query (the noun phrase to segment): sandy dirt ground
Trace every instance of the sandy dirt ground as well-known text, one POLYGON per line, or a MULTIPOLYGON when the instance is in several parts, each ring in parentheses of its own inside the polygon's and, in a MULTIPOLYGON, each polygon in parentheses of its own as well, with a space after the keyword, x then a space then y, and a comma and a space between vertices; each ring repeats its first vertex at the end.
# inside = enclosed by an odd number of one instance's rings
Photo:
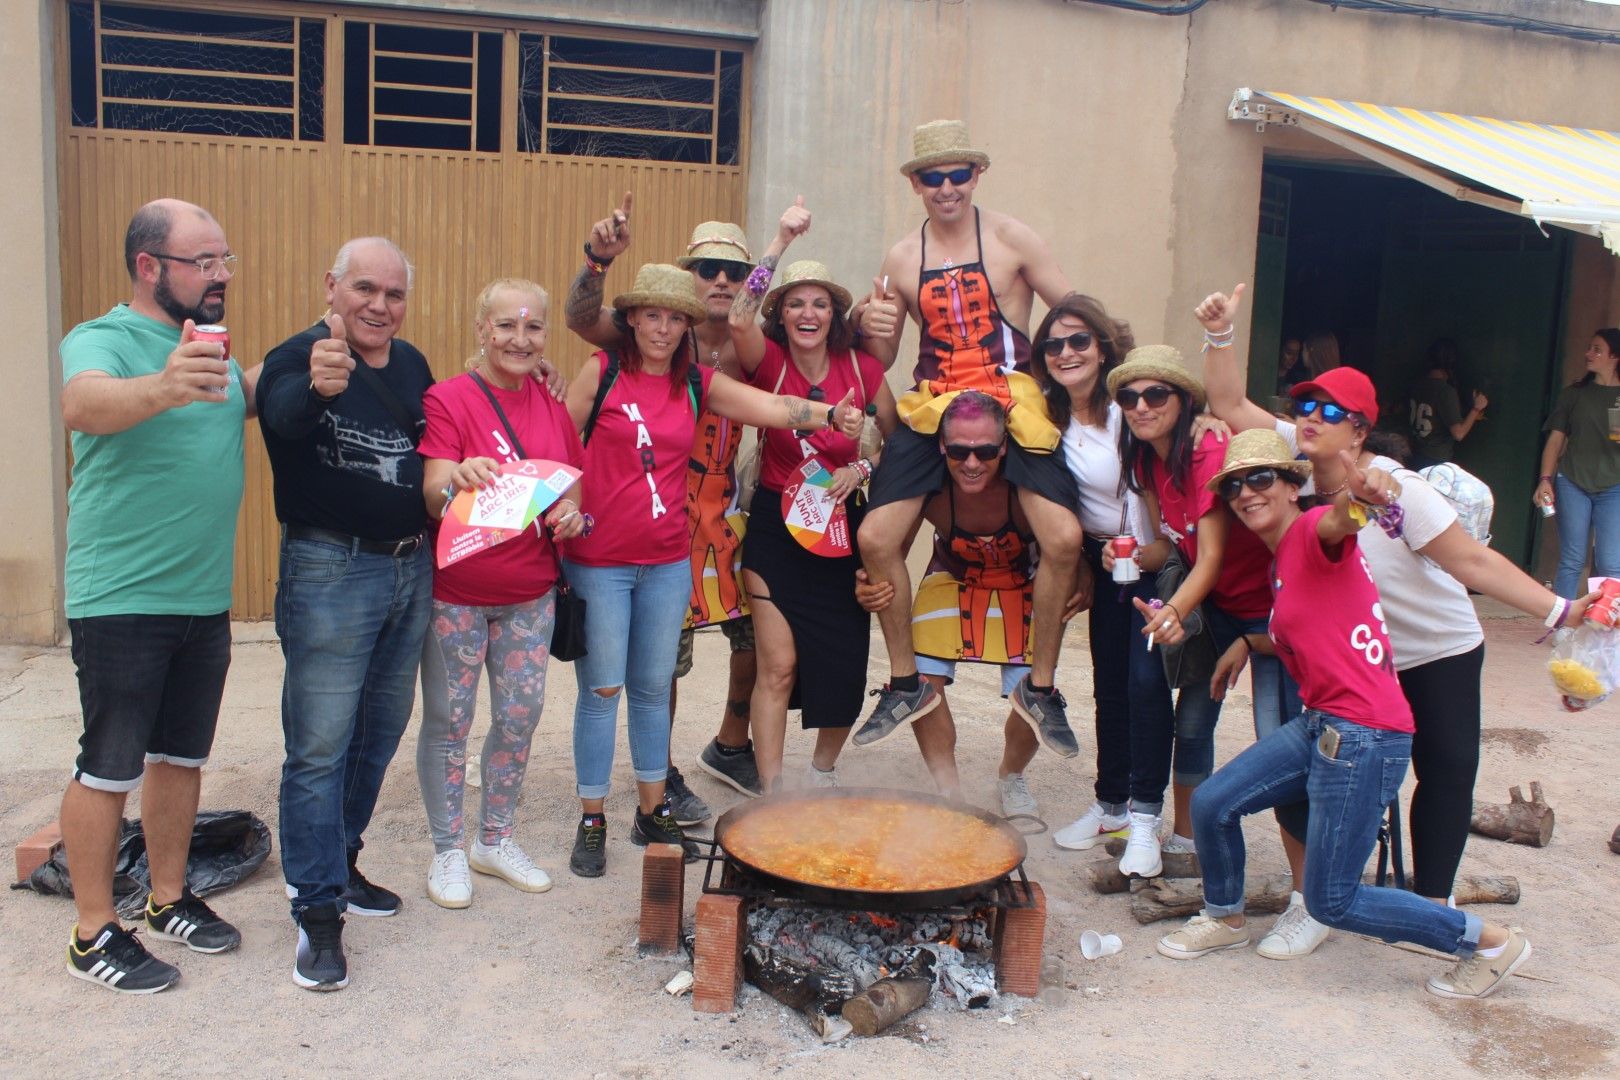
MULTIPOLYGON (((748 989, 734 1016, 699 1015, 660 990, 685 960, 639 958, 635 945, 640 853, 627 842, 632 797, 622 725, 610 814, 609 874, 592 882, 570 876, 566 861, 576 814, 569 747, 575 684, 568 665, 554 665, 516 835, 557 884, 549 894, 527 895, 477 875, 474 905, 466 911, 442 911, 424 897, 430 850, 414 769, 415 727, 400 748, 367 839, 363 869, 407 898, 395 919, 350 918, 345 938, 352 983, 343 993, 312 995, 290 981, 294 937, 275 854, 251 881, 212 900, 245 934, 241 951, 210 958, 158 941, 152 950, 185 972, 177 988, 149 998, 112 995, 66 976, 62 954, 73 913, 68 901, 16 891, 3 893, 0 1058, 9 1076, 543 1075, 593 1077, 831 1075, 1149 1078, 1212 1077, 1563 1077, 1620 1075, 1620 937, 1613 914, 1620 860, 1605 844, 1620 817, 1614 703, 1579 716, 1556 710, 1533 621, 1487 609, 1485 738, 1478 794, 1506 802, 1508 786, 1540 779, 1559 817, 1552 845, 1540 850, 1473 838, 1463 872, 1518 876, 1523 902, 1481 912, 1526 928, 1535 945, 1533 961, 1488 1002, 1443 1002, 1420 987, 1445 961, 1338 932, 1307 960, 1270 962, 1250 950, 1181 963, 1159 958, 1152 946, 1174 924, 1136 925, 1124 896, 1096 896, 1085 883, 1087 866, 1104 854, 1060 852, 1046 837, 1032 838, 1028 870, 1049 895, 1046 953, 1062 962, 1065 984, 1041 1002, 1004 998, 984 1012, 932 1005, 881 1037, 822 1047, 788 1010, 748 989), (1122 934, 1123 953, 1089 963, 1077 941, 1087 927, 1122 934)), ((65 648, 0 652, 0 833, 10 846, 55 816, 80 727, 75 681, 65 648)), ((219 733, 203 786, 204 807, 251 809, 274 827, 281 744, 278 707, 282 657, 265 624, 241 625, 219 733)), ((1073 763, 1041 753, 1030 771, 1031 786, 1055 829, 1091 801, 1090 686, 1083 627, 1070 629, 1060 674, 1084 749, 1073 763)), ((952 691, 967 798, 991 807, 1005 708, 992 670, 969 670, 952 691)), ((696 672, 683 683, 674 752, 687 765, 712 733, 725 687, 726 643, 717 632, 698 635, 696 672)), ((846 782, 930 786, 909 735, 849 752, 841 766, 846 782)), ((1218 760, 1227 760, 1252 739, 1247 696, 1236 695, 1219 728, 1218 760)), ((1250 819, 1251 875, 1283 868, 1271 818, 1250 819)), ((695 768, 686 772, 717 811, 735 798, 695 768)), ((810 740, 791 734, 789 776, 803 772, 810 740)), ((688 871, 688 918, 701 876, 688 871)))

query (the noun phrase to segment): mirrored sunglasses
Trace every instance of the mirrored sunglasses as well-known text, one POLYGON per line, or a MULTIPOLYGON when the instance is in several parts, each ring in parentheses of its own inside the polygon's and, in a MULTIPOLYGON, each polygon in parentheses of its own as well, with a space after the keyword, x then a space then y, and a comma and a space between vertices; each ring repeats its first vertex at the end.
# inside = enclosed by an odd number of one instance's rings
POLYGON ((974 172, 973 166, 965 166, 950 171, 932 170, 921 171, 915 174, 918 180, 926 187, 936 189, 942 187, 947 180, 954 186, 960 186, 966 184, 973 178, 974 172))
POLYGON ((1314 399, 1304 399, 1295 402, 1293 410, 1295 417, 1310 417, 1320 409, 1321 419, 1331 425, 1336 425, 1352 417, 1354 414, 1336 403, 1321 401, 1314 399))

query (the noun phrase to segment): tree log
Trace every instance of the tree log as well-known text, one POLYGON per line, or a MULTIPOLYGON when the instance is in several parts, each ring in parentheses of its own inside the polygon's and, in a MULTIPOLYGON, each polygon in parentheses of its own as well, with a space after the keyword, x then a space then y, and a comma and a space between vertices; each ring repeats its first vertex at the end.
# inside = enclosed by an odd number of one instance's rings
POLYGON ((1609 846, 1612 852, 1620 854, 1620 827, 1618 825, 1609 842, 1609 846))
POLYGON ((874 1036, 925 1004, 933 986, 933 980, 914 977, 906 978, 890 977, 879 980, 844 1003, 841 1016, 849 1023, 856 1034, 867 1037, 874 1036))
POLYGON ((1525 801, 1521 788, 1516 785, 1510 789, 1510 803, 1504 805, 1474 802, 1470 827, 1473 832, 1504 841, 1543 848, 1550 842, 1554 827, 1554 811, 1544 800, 1540 781, 1531 783, 1532 799, 1525 801))
MULTIPOLYGON (((1196 853, 1183 853, 1161 852, 1162 872, 1160 876, 1168 878, 1201 878, 1201 869, 1196 853)), ((1105 842, 1105 849, 1108 854, 1117 858, 1123 855, 1127 841, 1122 838, 1112 838, 1105 842)))
MULTIPOLYGON (((1131 898, 1132 915, 1140 924, 1148 924, 1162 919, 1193 916, 1203 909, 1201 882, 1184 879, 1155 879, 1131 898)), ((1458 905, 1485 903, 1519 903, 1521 887, 1515 877, 1471 876, 1458 877, 1453 887, 1458 905)), ((1287 907, 1293 887, 1291 876, 1278 874, 1249 881, 1245 896, 1245 909, 1248 914, 1280 913, 1287 907)), ((1370 874, 1363 883, 1374 884, 1370 874)))

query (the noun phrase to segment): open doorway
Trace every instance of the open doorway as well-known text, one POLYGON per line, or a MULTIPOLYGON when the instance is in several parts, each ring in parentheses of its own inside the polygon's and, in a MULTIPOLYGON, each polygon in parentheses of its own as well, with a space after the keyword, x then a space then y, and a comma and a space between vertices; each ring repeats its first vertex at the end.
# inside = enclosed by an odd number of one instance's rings
POLYGON ((1268 160, 1264 168, 1249 377, 1250 396, 1262 403, 1278 393, 1278 359, 1286 341, 1331 331, 1343 362, 1369 373, 1378 389, 1382 427, 1410 434, 1410 385, 1424 374, 1427 347, 1437 338, 1451 338, 1459 348, 1455 384, 1464 403, 1476 388, 1490 399, 1484 418, 1455 449, 1455 461, 1490 484, 1496 501, 1492 546, 1523 567, 1531 565, 1537 519, 1530 504, 1541 440, 1540 430, 1557 380, 1569 239, 1558 229, 1546 235, 1524 218, 1451 199, 1414 181, 1379 170, 1268 160))

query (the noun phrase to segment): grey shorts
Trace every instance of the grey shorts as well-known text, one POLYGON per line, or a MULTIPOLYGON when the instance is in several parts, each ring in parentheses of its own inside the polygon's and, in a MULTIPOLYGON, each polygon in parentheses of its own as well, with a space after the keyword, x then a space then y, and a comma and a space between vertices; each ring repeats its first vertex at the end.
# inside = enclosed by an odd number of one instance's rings
MULTIPOLYGON (((755 642, 751 615, 718 624, 731 646, 732 653, 755 650, 755 642)), ((678 648, 674 677, 678 679, 690 674, 693 664, 693 647, 696 630, 688 627, 681 632, 678 648)))

